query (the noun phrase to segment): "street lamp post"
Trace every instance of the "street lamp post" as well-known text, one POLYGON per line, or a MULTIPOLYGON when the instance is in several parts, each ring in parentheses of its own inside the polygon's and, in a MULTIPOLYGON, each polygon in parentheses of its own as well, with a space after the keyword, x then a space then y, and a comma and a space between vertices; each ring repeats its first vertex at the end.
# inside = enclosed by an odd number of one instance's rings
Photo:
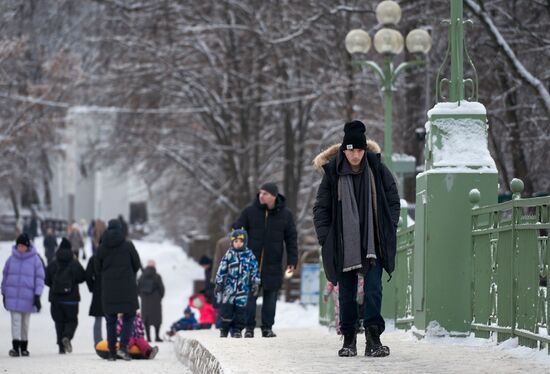
MULTIPOLYGON (((375 71, 381 82, 384 95, 384 162, 389 169, 393 171, 392 158, 392 95, 394 88, 394 83, 402 71, 407 67, 422 64, 421 60, 403 62, 394 68, 393 57, 403 51, 405 45, 410 53, 421 53, 425 54, 431 49, 431 38, 427 31, 420 29, 414 29, 407 35, 405 43, 400 32, 386 26, 394 26, 401 20, 401 9, 395 1, 387 0, 379 3, 376 9, 376 16, 378 21, 383 27, 374 35, 374 47, 378 53, 382 54, 384 60, 382 68, 376 62, 369 60, 359 60, 354 62, 370 68, 375 71)), ((371 39, 366 31, 359 29, 349 31, 345 39, 346 50, 351 54, 368 52, 371 46, 371 39)))

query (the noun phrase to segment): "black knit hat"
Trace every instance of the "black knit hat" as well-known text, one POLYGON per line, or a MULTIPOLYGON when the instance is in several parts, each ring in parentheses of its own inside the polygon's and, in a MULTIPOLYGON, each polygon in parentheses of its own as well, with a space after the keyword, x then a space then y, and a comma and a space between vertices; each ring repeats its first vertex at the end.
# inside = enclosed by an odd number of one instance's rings
POLYGON ((30 244, 30 240, 27 234, 23 233, 18 236, 16 240, 16 245, 21 244, 27 246, 25 247, 30 247, 31 243, 30 244))
POLYGON ((68 238, 63 237, 59 245, 59 249, 67 249, 71 250, 72 248, 71 242, 67 239, 68 238))
POLYGON ((205 255, 202 255, 198 262, 200 266, 201 265, 208 265, 212 264, 212 259, 209 257, 205 255))
POLYGON ((345 124, 344 129, 344 135, 342 143, 342 150, 361 149, 366 149, 367 147, 365 133, 366 129, 364 124, 361 121, 355 120, 345 124))
POLYGON ((121 223, 119 219, 112 219, 108 221, 108 229, 116 229, 120 230, 122 227, 121 223))
POLYGON ((278 195, 278 188, 276 184, 275 183, 271 183, 267 182, 269 183, 265 183, 259 188, 262 190, 264 190, 271 194, 271 195, 276 196, 278 195))

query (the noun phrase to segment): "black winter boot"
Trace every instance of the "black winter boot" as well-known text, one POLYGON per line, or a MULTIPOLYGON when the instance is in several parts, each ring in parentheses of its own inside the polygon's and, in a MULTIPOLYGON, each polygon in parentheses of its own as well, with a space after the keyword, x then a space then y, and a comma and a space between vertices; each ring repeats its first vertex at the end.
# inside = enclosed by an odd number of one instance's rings
POLYGON ((12 340, 12 347, 13 347, 9 352, 9 356, 12 357, 19 357, 20 355, 20 341, 18 340, 12 340))
POLYGON ((390 351, 389 347, 382 345, 380 339, 380 335, 379 331, 378 326, 368 326, 365 331, 366 337, 366 341, 365 356, 378 357, 384 357, 389 355, 390 351))
POLYGON ((357 355, 356 342, 356 336, 355 332, 347 334, 344 334, 344 340, 343 347, 338 351, 338 355, 341 357, 352 357, 357 355))
POLYGON ((229 330, 225 329, 220 329, 220 338, 227 338, 229 333, 229 330))
POLYGON ((29 355, 29 351, 27 350, 28 346, 28 341, 25 341, 21 340, 20 342, 20 346, 21 356, 26 357, 30 356, 29 355))
POLYGON ((247 328, 244 335, 245 338, 254 338, 254 329, 251 329, 247 328))

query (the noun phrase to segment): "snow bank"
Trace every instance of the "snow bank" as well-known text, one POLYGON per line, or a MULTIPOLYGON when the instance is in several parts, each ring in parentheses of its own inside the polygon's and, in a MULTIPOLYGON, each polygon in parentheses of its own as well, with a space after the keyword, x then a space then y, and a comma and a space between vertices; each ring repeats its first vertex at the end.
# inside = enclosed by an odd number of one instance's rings
POLYGON ((470 102, 466 100, 463 100, 459 102, 445 102, 437 103, 432 109, 427 112, 428 118, 432 119, 432 116, 443 115, 486 115, 486 109, 484 105, 478 102, 470 102))

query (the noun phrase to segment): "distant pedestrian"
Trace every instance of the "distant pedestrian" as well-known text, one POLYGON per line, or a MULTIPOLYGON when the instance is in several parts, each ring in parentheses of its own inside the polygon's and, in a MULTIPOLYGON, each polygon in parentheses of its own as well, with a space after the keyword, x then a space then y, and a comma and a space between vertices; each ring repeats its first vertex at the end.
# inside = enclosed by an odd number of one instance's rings
POLYGON ((121 228, 122 232, 125 238, 128 238, 129 232, 129 228, 127 223, 125 220, 123 215, 119 215, 118 218, 119 222, 120 220, 121 228))
POLYGON ((93 254, 95 254, 100 243, 101 239, 102 236, 106 229, 106 225, 104 221, 100 219, 96 219, 94 223, 93 244, 93 254))
POLYGON ((156 264, 154 260, 149 260, 142 274, 138 280, 138 293, 141 299, 141 314, 143 319, 147 341, 151 341, 150 327, 153 326, 155 331, 155 342, 163 342, 159 334, 162 321, 162 299, 165 294, 165 290, 162 278, 156 271, 156 264))
POLYGON ((29 223, 28 230, 28 234, 29 238, 33 243, 34 239, 38 236, 38 218, 34 210, 33 209, 32 214, 29 223))
POLYGON ((86 255, 84 249, 84 242, 78 225, 74 222, 67 226, 67 237, 71 244, 71 247, 76 259, 78 260, 81 249, 83 254, 83 259, 86 259, 86 255))
POLYGON ((78 324, 78 316, 80 297, 79 288, 79 284, 85 281, 85 272, 79 261, 75 258, 71 248, 71 242, 67 239, 63 237, 55 256, 55 261, 49 264, 46 270, 45 284, 50 288, 48 298, 51 304, 51 315, 55 325, 59 354, 72 353, 72 341, 78 324))
POLYGON ((94 265, 95 255, 92 255, 89 260, 85 270, 86 276, 86 281, 88 289, 92 295, 92 298, 89 310, 89 315, 94 317, 93 333, 94 347, 101 341, 103 340, 102 328, 104 315, 102 304, 101 291, 101 279, 96 272, 94 265))
POLYGON ((248 300, 249 294, 256 296, 259 288, 260 278, 258 271, 258 263, 253 253, 247 246, 248 239, 246 231, 241 229, 236 229, 231 232, 230 236, 231 242, 231 246, 222 259, 216 277, 216 282, 215 291, 218 302, 221 322, 220 337, 227 337, 231 329, 234 338, 242 338, 241 334, 246 322, 246 307, 248 300))
POLYGON ((224 235, 223 237, 219 239, 216 243, 213 262, 212 267, 211 278, 211 282, 214 283, 217 272, 222 258, 231 246, 231 242, 228 235, 224 235))
POLYGON ((86 234, 89 239, 91 244, 92 254, 92 255, 95 254, 96 248, 94 241, 95 221, 96 220, 92 219, 89 224, 86 231, 86 234))
POLYGON ((55 251, 57 247, 58 243, 57 244, 57 239, 51 227, 48 227, 43 241, 43 245, 45 249, 45 254, 48 266, 55 258, 55 251))
POLYGON ((107 323, 107 336, 109 351, 108 361, 114 361, 117 357, 126 360, 131 360, 128 350, 128 346, 134 317, 139 306, 137 290, 136 273, 142 268, 139 256, 132 242, 127 240, 123 233, 120 221, 116 218, 109 221, 107 229, 102 237, 101 243, 97 251, 97 256, 94 262, 96 273, 101 279, 101 286, 102 304, 107 323), (116 332, 117 318, 118 313, 124 313, 121 337, 120 350, 116 351, 117 336, 116 332))
POLYGON ((40 312, 41 308, 41 302, 40 298, 43 290, 45 277, 43 263, 37 255, 36 251, 29 238, 26 234, 22 234, 17 237, 16 244, 12 247, 12 253, 8 258, 4 266, 1 287, 4 308, 10 312, 11 316, 12 348, 9 352, 10 357, 29 356, 28 345, 28 335, 30 318, 31 312, 40 312))
POLYGON ((339 286, 340 326, 344 339, 343 347, 338 351, 339 356, 348 357, 357 355, 356 340, 356 329, 358 317, 357 306, 357 272, 364 274, 364 322, 366 334, 365 356, 381 357, 389 355, 390 351, 388 347, 381 344, 380 337, 385 328, 385 321, 381 314, 382 290, 382 268, 390 275, 395 268, 396 242, 396 231, 400 209, 400 201, 395 181, 390 171, 380 160, 380 147, 373 141, 367 142, 365 135, 365 125, 359 121, 353 121, 345 124, 342 144, 336 144, 317 156, 314 161, 315 167, 323 173, 313 210, 314 223, 319 242, 322 247, 322 258, 327 280, 339 286))
MULTIPOLYGON (((264 183, 260 188, 258 193, 251 205, 245 208, 238 219, 234 224, 236 228, 244 228, 248 233, 249 247, 258 261, 261 278, 261 293, 263 297, 261 316, 261 324, 262 336, 270 338, 276 336, 272 329, 275 321, 276 305, 283 278, 283 253, 286 249, 286 270, 290 272, 294 271, 298 262, 297 245, 297 234, 293 216, 289 209, 285 205, 286 198, 278 192, 278 186, 273 183, 264 183)), ((256 325, 256 300, 259 295, 249 295, 247 307, 247 316, 245 337, 250 338, 254 336, 254 329, 256 325)))

